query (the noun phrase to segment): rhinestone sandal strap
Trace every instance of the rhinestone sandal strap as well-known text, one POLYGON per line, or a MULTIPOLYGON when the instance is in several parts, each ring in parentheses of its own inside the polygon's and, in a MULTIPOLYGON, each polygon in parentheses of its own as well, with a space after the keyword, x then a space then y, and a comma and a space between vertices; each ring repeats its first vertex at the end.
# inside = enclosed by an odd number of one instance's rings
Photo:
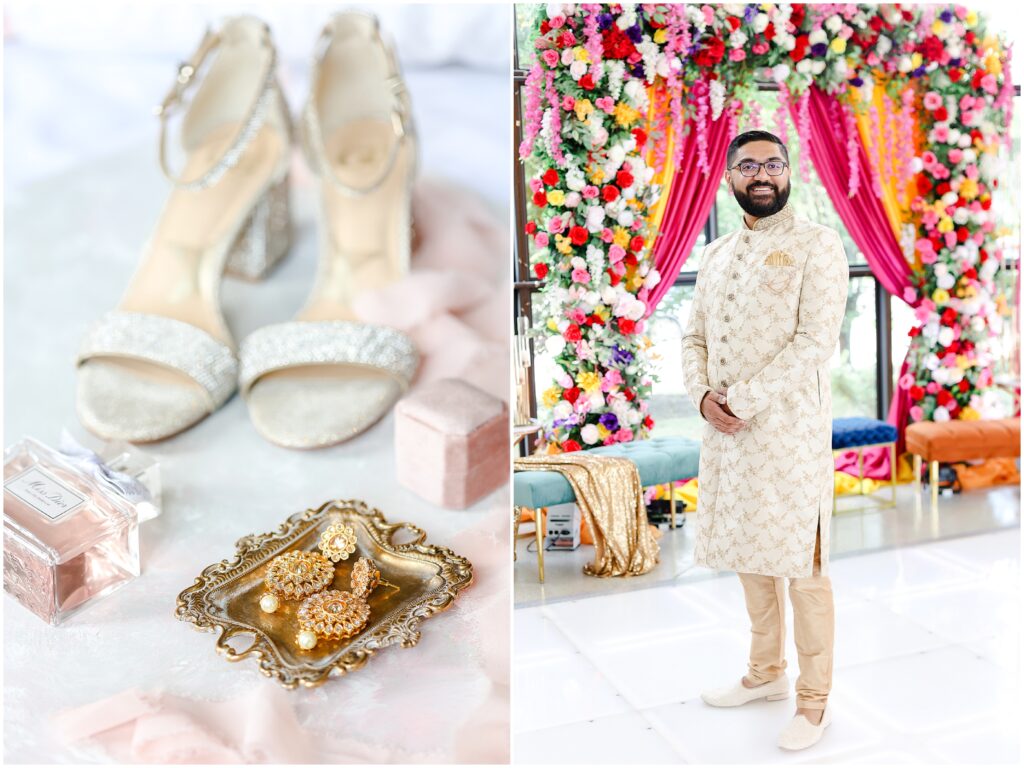
POLYGON ((186 93, 197 81, 197 74, 208 57, 222 42, 221 34, 207 29, 196 50, 188 60, 179 65, 176 78, 164 99, 153 111, 160 120, 159 155, 160 167, 165 177, 178 188, 188 190, 206 189, 214 184, 229 170, 236 165, 247 147, 265 121, 274 99, 284 101, 275 77, 276 52, 270 38, 269 28, 263 22, 261 39, 268 55, 257 93, 240 129, 224 153, 198 177, 187 180, 177 175, 171 170, 167 156, 168 117, 180 106, 186 93))
POLYGON ((317 322, 295 321, 267 326, 257 330, 243 341, 240 351, 241 368, 239 377, 242 393, 246 394, 260 377, 273 371, 304 365, 346 364, 364 366, 384 371, 398 379, 404 388, 408 387, 417 369, 419 358, 412 340, 404 333, 388 327, 349 321, 321 321, 317 322))
POLYGON ((96 357, 118 357, 142 360, 181 372, 201 385, 209 397, 211 410, 215 410, 229 398, 237 386, 238 362, 232 350, 199 328, 188 323, 162 316, 124 312, 110 312, 100 318, 87 333, 80 347, 77 359, 78 365, 96 357))

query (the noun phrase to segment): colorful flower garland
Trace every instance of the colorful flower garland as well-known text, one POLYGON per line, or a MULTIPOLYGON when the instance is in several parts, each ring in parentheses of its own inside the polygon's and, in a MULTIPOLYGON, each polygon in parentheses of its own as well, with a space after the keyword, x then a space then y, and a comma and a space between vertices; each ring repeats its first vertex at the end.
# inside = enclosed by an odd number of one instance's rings
MULTIPOLYGON (((519 154, 535 168, 527 233, 532 241, 531 268, 543 284, 539 311, 546 320, 543 344, 560 369, 554 384, 542 393, 545 449, 554 453, 645 437, 653 425, 646 403, 652 382, 647 372, 647 295, 661 278, 651 264, 652 235, 647 219, 661 192, 653 180, 665 161, 669 136, 680 136, 685 120, 692 118, 698 137, 694 169, 707 169, 706 144, 700 141, 708 120, 720 119, 756 82, 767 79, 781 86, 776 125, 784 141, 789 99, 795 99, 801 143, 810 141, 805 99, 811 83, 841 98, 850 135, 855 138, 855 109, 880 82, 899 106, 896 159, 886 166, 860 169, 855 139, 849 147, 851 195, 865 182, 878 195, 885 175, 899 184, 916 175, 919 194, 911 207, 919 267, 914 276, 919 326, 912 333, 912 373, 899 381, 915 401, 912 418, 974 417, 970 402, 991 379, 991 362, 983 341, 999 328, 992 281, 1000 259, 986 247, 995 224, 988 212, 997 172, 994 153, 1009 128, 1012 87, 1006 75, 1009 55, 999 41, 985 36, 978 14, 957 6, 843 5, 552 4, 538 7, 533 64, 526 82, 524 139, 519 154), (929 150, 916 156, 910 139, 914 117, 928 138, 929 150)), ((681 142, 675 140, 671 162, 679 164, 681 142)))

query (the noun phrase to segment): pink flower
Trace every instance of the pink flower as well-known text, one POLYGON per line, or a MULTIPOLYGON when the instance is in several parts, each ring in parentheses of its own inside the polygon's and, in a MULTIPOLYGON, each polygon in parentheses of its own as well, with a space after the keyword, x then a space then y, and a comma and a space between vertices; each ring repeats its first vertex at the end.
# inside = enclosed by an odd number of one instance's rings
POLYGON ((913 288, 909 286, 905 286, 903 293, 903 299, 906 303, 912 304, 917 301, 918 296, 917 291, 913 288))
POLYGON ((588 185, 583 188, 582 192, 584 199, 591 199, 596 198, 599 194, 599 190, 596 186, 592 185, 588 185))
POLYGON ((606 227, 602 231, 600 235, 601 240, 606 243, 610 243, 614 240, 614 235, 611 229, 606 227))
POLYGON ((745 60, 746 56, 745 51, 741 48, 736 48, 730 51, 729 56, 730 61, 737 62, 745 60))
POLYGON ((941 180, 948 179, 950 176, 950 170, 944 165, 937 163, 931 170, 932 174, 936 179, 941 180))
POLYGON ((549 238, 547 233, 543 232, 538 232, 535 236, 535 244, 539 247, 545 247, 550 243, 549 238))
POLYGON ((964 110, 969 109, 973 106, 974 102, 973 98, 970 94, 966 94, 961 97, 959 104, 960 110, 964 110))
POLYGON ((565 229, 565 223, 561 216, 554 216, 549 220, 547 228, 548 232, 552 234, 560 234, 565 229))
POLYGON ((769 48, 769 44, 767 42, 759 41, 752 46, 752 52, 756 55, 762 55, 767 52, 769 48))
POLYGON ((934 111, 943 105, 941 96, 936 91, 930 91, 925 94, 923 101, 924 107, 930 111, 934 111))
POLYGON ((983 90, 990 94, 994 95, 998 93, 999 89, 998 83, 996 77, 991 74, 987 74, 981 78, 981 86, 983 90))
POLYGON ((621 261, 626 256, 626 252, 620 245, 612 245, 608 252, 608 257, 611 264, 615 264, 621 261))
POLYGON ((566 316, 572 323, 581 324, 586 320, 586 313, 580 308, 574 308, 566 311, 566 316))
POLYGON ((632 430, 627 428, 622 428, 615 433, 617 441, 622 442, 627 442, 632 440, 634 435, 632 430))
POLYGON ((610 369, 604 376, 602 380, 601 388, 605 393, 624 383, 620 372, 618 369, 610 369))
POLYGON ((964 171, 966 175, 969 179, 978 180, 979 170, 977 165, 972 163, 972 164, 967 165, 964 171))
POLYGON ((571 95, 567 95, 563 97, 562 104, 562 108, 567 111, 573 110, 575 105, 575 99, 571 95))
MULTIPOLYGON (((957 236, 956 232, 946 232, 944 235, 944 239, 946 247, 950 249, 956 247, 957 243, 957 236)), ((927 263, 933 263, 932 261, 927 263)))
POLYGON ((873 67, 877 66, 880 62, 880 57, 873 51, 871 51, 866 58, 866 62, 869 66, 873 67))
POLYGON ((926 151, 921 155, 922 162, 925 168, 928 168, 936 163, 937 159, 936 155, 930 151, 926 151))
POLYGON ((937 124, 933 129, 934 140, 939 143, 943 143, 947 142, 949 134, 948 127, 944 124, 937 124))
POLYGON ((915 381, 915 377, 912 373, 907 373, 900 377, 898 384, 901 389, 907 390, 914 385, 915 381))
POLYGON ((909 413, 910 417, 914 422, 918 422, 924 420, 924 411, 919 405, 915 405, 910 408, 909 413))
POLYGON ((574 269, 571 274, 572 281, 577 283, 586 284, 590 282, 591 278, 589 272, 584 269, 574 269))
POLYGON ((543 51, 542 57, 549 68, 555 68, 559 63, 559 55, 557 51, 550 49, 543 51))
POLYGON ((549 26, 553 29, 559 29, 564 26, 566 20, 564 16, 560 15, 556 15, 548 20, 549 26))
POLYGON ((611 114, 615 108, 615 100, 609 96, 602 97, 595 100, 595 106, 605 112, 611 114))
POLYGON ((949 161, 954 164, 958 164, 962 160, 963 156, 963 151, 958 148, 954 148, 949 151, 948 156, 949 161))
MULTIPOLYGON (((934 251, 929 251, 921 253, 921 260, 923 264, 932 264, 936 262, 938 257, 934 251)), ((954 241, 955 239, 955 233, 954 235, 954 241)))
POLYGON ((935 394, 941 389, 940 385, 936 382, 932 381, 927 384, 925 388, 928 394, 935 394))
POLYGON ((529 184, 532 192, 535 193, 539 191, 543 188, 543 183, 540 179, 535 177, 530 179, 529 184))
MULTIPOLYGON (((938 214, 930 209, 922 215, 922 222, 927 229, 933 229, 938 222, 938 214)), ((925 240, 923 241, 918 241, 918 249, 922 248, 922 242, 928 243, 928 247, 932 247, 930 241, 925 240)))

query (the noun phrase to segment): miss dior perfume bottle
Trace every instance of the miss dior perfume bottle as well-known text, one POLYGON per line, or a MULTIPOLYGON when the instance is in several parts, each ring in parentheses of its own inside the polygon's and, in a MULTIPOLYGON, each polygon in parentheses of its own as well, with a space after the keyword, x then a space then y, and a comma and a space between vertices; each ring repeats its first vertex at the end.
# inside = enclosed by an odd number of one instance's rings
POLYGON ((4 478, 4 589, 41 618, 56 626, 93 600, 107 595, 140 574, 137 506, 99 471, 107 467, 56 451, 28 437, 5 451, 4 478))

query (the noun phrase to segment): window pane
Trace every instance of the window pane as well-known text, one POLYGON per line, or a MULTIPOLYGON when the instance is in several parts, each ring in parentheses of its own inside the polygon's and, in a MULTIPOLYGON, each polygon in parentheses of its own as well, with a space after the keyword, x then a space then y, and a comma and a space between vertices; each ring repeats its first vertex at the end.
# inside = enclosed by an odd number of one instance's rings
POLYGON ((536 28, 535 17, 546 7, 540 4, 526 3, 515 3, 515 13, 516 57, 515 66, 519 69, 529 69, 532 64, 532 49, 530 42, 533 32, 536 28))
POLYGON ((685 389, 682 370, 681 341, 683 330, 688 319, 693 297, 694 287, 693 283, 673 286, 664 297, 652 317, 649 327, 649 334, 653 343, 651 353, 652 369, 655 379, 649 404, 650 412, 655 422, 653 437, 680 436, 700 439, 704 421, 693 405, 685 389))
POLYGON ((873 277, 851 278, 846 311, 837 348, 830 362, 833 404, 833 418, 856 416, 874 418, 877 413, 877 383, 876 379, 877 361, 875 294, 876 284, 873 277))

